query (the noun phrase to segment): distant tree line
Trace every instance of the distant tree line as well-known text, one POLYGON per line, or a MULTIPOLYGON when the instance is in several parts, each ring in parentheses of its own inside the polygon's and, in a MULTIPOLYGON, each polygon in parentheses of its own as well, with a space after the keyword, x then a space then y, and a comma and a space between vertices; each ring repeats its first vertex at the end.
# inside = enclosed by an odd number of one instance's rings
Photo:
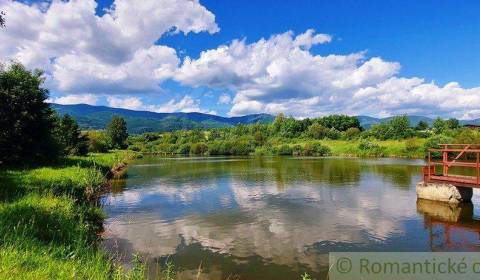
POLYGON ((367 129, 362 128, 357 117, 342 115, 333 115, 316 118, 297 119, 279 114, 271 124, 254 124, 204 130, 197 129, 160 133, 145 133, 141 135, 134 135, 129 138, 129 148, 138 151, 170 155, 178 154, 209 155, 238 155, 261 154, 290 155, 322 155, 329 154, 328 148, 320 144, 317 140, 341 140, 358 141, 357 149, 360 153, 372 156, 382 155, 382 147, 375 141, 396 140, 408 139, 405 143, 405 153, 414 152, 421 148, 415 139, 422 138, 428 139, 420 143, 426 143, 424 148, 433 147, 442 142, 449 143, 480 143, 480 132, 461 127, 459 121, 455 119, 443 120, 437 117, 430 128, 428 123, 421 121, 415 126, 411 126, 407 116, 401 116, 393 117, 387 122, 374 125, 367 129))
POLYGON ((43 72, 38 70, 30 71, 18 63, 14 63, 7 67, 0 65, 0 165, 11 164, 26 164, 50 161, 70 155, 84 155, 89 151, 106 151, 110 148, 126 148, 126 141, 128 136, 125 121, 119 117, 113 117, 105 132, 97 133, 83 133, 74 119, 68 115, 58 116, 46 101, 49 93, 47 89, 43 87, 43 72), (97 149, 99 145, 96 142, 101 134, 102 141, 101 148, 97 149))

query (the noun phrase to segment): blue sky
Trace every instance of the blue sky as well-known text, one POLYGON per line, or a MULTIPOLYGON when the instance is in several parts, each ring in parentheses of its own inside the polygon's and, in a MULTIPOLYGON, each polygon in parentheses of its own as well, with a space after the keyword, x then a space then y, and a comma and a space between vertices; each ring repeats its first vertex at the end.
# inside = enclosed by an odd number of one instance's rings
POLYGON ((17 3, 8 0, 0 0, 0 7, 7 12, 7 27, 0 36, 21 48, 0 48, 0 60, 16 59, 30 66, 45 69, 48 75, 47 83, 52 93, 51 100, 60 103, 84 102, 94 104, 157 111, 199 111, 227 115, 238 115, 263 112, 275 114, 280 112, 299 117, 339 113, 385 116, 405 113, 412 114, 450 116, 462 118, 480 117, 480 106, 471 105, 480 99, 480 17, 480 1, 231 1, 203 0, 192 5, 183 0, 135 1, 117 0, 118 5, 128 8, 125 15, 109 1, 84 0, 80 5, 78 1, 46 3, 40 1, 17 3), (15 29, 22 15, 40 21, 40 28, 31 30, 30 34, 18 35, 15 29), (148 57, 154 57, 153 69, 141 70, 146 61, 133 55, 149 49, 148 57), (308 45, 296 45, 295 38, 311 29, 308 45), (69 13, 86 15, 80 19, 60 17, 69 13), (329 36, 328 40, 313 42, 315 34, 329 36), (155 79, 143 79, 134 75, 142 72, 145 76, 158 75, 155 79), (53 27, 73 36, 61 36, 52 32, 53 27), (144 20, 122 21, 122 15, 144 20), (38 53, 48 53, 49 65, 45 65, 46 58, 38 53), (188 56, 193 66, 189 68, 185 61, 188 56), (162 50, 151 51, 152 46, 161 46, 162 50), (201 53, 209 50, 210 56, 200 57, 201 53), (113 24, 106 19, 110 13, 114 19, 113 24), (133 27, 134 37, 125 30, 133 27), (42 40, 53 36, 59 36, 54 40, 42 40), (267 41, 265 46, 260 42, 263 37, 267 41), (232 44, 238 39, 241 46, 232 44), (83 77, 88 70, 93 73, 83 77))

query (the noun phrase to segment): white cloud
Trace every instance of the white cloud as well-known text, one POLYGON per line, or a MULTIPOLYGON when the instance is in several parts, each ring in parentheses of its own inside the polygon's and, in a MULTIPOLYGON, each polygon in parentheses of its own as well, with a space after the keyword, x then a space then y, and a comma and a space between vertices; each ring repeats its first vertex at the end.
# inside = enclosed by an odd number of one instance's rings
POLYGON ((139 97, 131 96, 120 96, 111 96, 107 97, 108 106, 117 108, 121 108, 135 110, 143 110, 162 113, 183 112, 196 112, 212 114, 216 115, 218 112, 211 110, 207 110, 200 108, 200 99, 195 99, 188 95, 185 95, 182 99, 178 100, 172 99, 167 102, 163 104, 157 105, 153 105, 145 104, 139 97))
POLYGON ((108 96, 107 99, 108 104, 110 107, 119 108, 129 109, 136 110, 143 109, 144 105, 140 98, 136 97, 127 97, 123 98, 112 96, 108 96))
POLYGON ((450 83, 442 87, 432 83, 427 83, 421 78, 406 78, 398 77, 400 64, 396 62, 388 62, 378 57, 368 58, 365 52, 361 52, 344 55, 329 55, 325 56, 313 54, 310 50, 312 45, 330 42, 331 36, 316 33, 312 30, 308 30, 304 33, 296 36, 291 31, 248 44, 243 40, 235 40, 229 45, 223 45, 215 49, 203 51, 198 59, 186 58, 174 78, 185 85, 196 86, 206 86, 217 89, 228 89, 236 92, 229 115, 236 115, 263 112, 275 114, 280 112, 299 117, 317 116, 334 113, 385 115, 411 113, 429 115, 444 114, 457 117, 469 116, 468 112, 477 108, 480 101, 480 88, 464 89, 457 83, 450 83))
POLYGON ((150 105, 146 107, 151 111, 168 113, 175 112, 197 112, 215 114, 217 113, 214 111, 202 110, 200 107, 200 100, 194 99, 189 95, 185 95, 183 98, 178 101, 174 99, 169 100, 167 103, 161 105, 155 106, 157 105, 150 105))
POLYGON ((54 98, 48 99, 47 102, 61 104, 65 105, 74 104, 83 104, 96 105, 98 100, 97 96, 96 96, 92 94, 82 94, 78 95, 70 95, 54 98))
POLYGON ((219 98, 218 100, 218 104, 230 104, 232 100, 230 95, 226 94, 222 94, 219 98))
POLYGON ((61 91, 75 93, 84 92, 101 93, 141 91, 158 89, 158 84, 171 76, 179 62, 174 49, 164 46, 154 46, 155 41, 168 32, 183 33, 207 31, 213 33, 219 30, 215 22, 215 16, 196 0, 116 0, 105 15, 99 16, 94 13, 97 3, 93 0, 80 0, 43 2, 39 4, 32 5, 6 0, 0 0, 0 9, 8 13, 8 25, 0 33, 0 42, 9 42, 0 45, 0 61, 7 61, 14 58, 31 68, 35 67, 45 69, 49 75, 49 85, 55 86, 61 91))

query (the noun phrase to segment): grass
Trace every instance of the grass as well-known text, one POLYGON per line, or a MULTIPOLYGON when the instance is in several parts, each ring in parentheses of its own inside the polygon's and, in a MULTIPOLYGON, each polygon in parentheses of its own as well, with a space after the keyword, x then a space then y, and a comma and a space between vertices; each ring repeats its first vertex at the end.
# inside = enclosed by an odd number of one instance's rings
POLYGON ((332 155, 337 156, 371 157, 393 157, 416 158, 424 158, 424 150, 423 146, 426 140, 414 138, 415 139, 399 140, 389 140, 385 141, 371 140, 367 140, 379 146, 379 149, 370 149, 362 150, 360 147, 361 140, 348 141, 344 140, 324 140, 320 142, 329 147, 331 150, 332 155))
POLYGON ((106 183, 106 175, 110 168, 119 166, 131 157, 133 153, 116 151, 108 154, 94 154, 87 157, 73 157, 53 166, 8 170, 0 170, 0 279, 142 279, 144 275, 144 268, 140 263, 128 272, 119 267, 97 247, 104 217, 103 212, 88 200, 106 183))
POLYGON ((306 141, 299 139, 287 144, 281 143, 267 147, 257 147, 255 151, 255 155, 276 155, 271 151, 275 150, 280 151, 283 147, 287 145, 291 148, 297 145, 304 147, 305 145, 313 143, 318 143, 329 148, 330 152, 329 153, 330 156, 353 157, 390 157, 413 158, 423 158, 425 154, 424 149, 425 139, 411 138, 413 139, 401 140, 390 140, 386 141, 370 140, 322 140, 314 141, 310 140, 306 141))

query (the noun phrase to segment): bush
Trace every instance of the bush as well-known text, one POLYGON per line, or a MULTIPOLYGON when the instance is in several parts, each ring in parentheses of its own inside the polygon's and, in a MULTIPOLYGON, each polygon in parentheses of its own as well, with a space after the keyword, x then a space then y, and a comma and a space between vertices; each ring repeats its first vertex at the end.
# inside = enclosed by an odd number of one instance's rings
POLYGON ((438 148, 442 148, 438 145, 440 144, 451 143, 453 142, 453 139, 450 137, 443 135, 435 135, 435 136, 428 138, 425 143, 424 146, 425 151, 428 151, 428 149, 438 148))
POLYGON ((313 143, 306 143, 303 148, 303 155, 306 156, 325 156, 330 154, 330 149, 326 146, 324 146, 317 142, 313 143))
POLYGON ((346 139, 350 140, 358 138, 361 132, 359 128, 353 127, 351 128, 350 128, 345 131, 345 135, 346 139))
POLYGON ((292 148, 292 153, 295 157, 296 156, 302 155, 303 151, 303 149, 301 145, 294 145, 292 148))
POLYGON ((204 155, 208 150, 208 146, 204 143, 195 143, 191 145, 190 150, 190 154, 199 155, 204 155))
POLYGON ((57 120, 54 131, 55 137, 59 145, 62 150, 62 155, 86 155, 88 152, 88 140, 86 136, 82 134, 77 123, 74 118, 67 114, 65 114, 57 120))
MULTIPOLYGON (((442 135, 436 135, 427 139, 424 145, 424 149, 425 153, 427 153, 429 149, 440 148, 439 144, 450 143, 452 143, 453 139, 450 137, 442 135)), ((441 157, 441 153, 439 152, 435 152, 431 154, 433 158, 441 157)))
POLYGON ((460 130, 458 134, 454 136, 454 138, 453 142, 460 144, 476 144, 480 143, 480 134, 477 130, 467 129, 469 128, 465 128, 460 130))
POLYGON ((341 138, 341 132, 334 128, 332 128, 328 130, 327 134, 327 138, 334 140, 336 140, 340 138, 341 138))
POLYGON ((190 149, 191 145, 187 143, 185 144, 181 144, 178 148, 176 152, 178 154, 184 155, 188 155, 190 153, 190 149))
POLYGON ((420 146, 417 139, 415 138, 410 138, 405 141, 405 151, 408 152, 413 152, 417 151, 418 148, 420 148, 420 146))
POLYGON ((287 144, 283 145, 282 145, 278 147, 277 151, 277 155, 292 155, 292 150, 289 145, 285 145, 287 144))
POLYGON ((232 155, 249 155, 249 154, 254 152, 254 148, 252 144, 250 142, 241 140, 240 141, 236 141, 234 142, 232 147, 231 147, 230 151, 232 155))
POLYGON ((108 141, 107 137, 104 131, 87 131, 85 134, 88 140, 88 150, 89 152, 98 153, 103 153, 108 152, 108 146, 109 148, 108 141))
POLYGON ((360 151, 359 155, 362 156, 383 156, 384 154, 384 148, 382 147, 378 144, 374 142, 367 139, 362 139, 359 144, 358 148, 360 151))
POLYGON ((322 139, 326 137, 329 131, 329 129, 323 126, 318 123, 312 123, 314 124, 310 125, 307 131, 307 135, 311 138, 316 139, 322 139))

